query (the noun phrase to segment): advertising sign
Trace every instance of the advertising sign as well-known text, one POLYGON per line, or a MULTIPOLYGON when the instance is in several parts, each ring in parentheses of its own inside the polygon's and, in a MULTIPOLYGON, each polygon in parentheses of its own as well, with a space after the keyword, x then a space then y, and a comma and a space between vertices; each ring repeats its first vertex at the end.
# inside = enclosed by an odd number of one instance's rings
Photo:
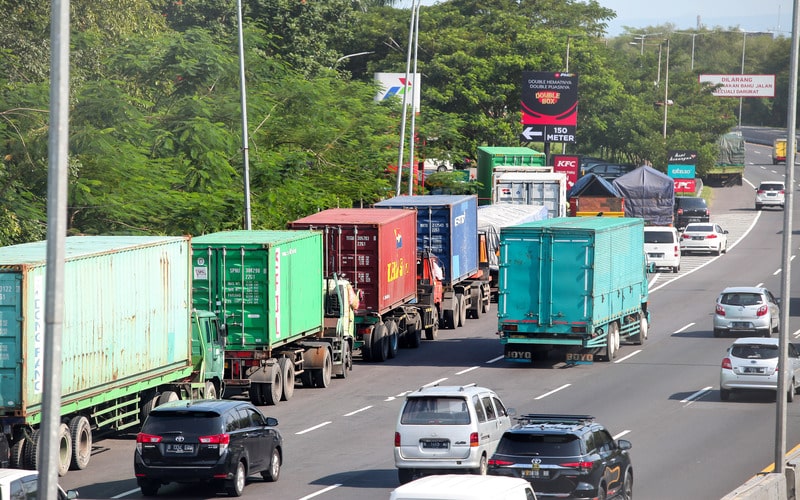
POLYGON ((405 93, 411 91, 413 86, 413 94, 408 95, 406 99, 407 106, 411 104, 413 99, 415 113, 419 113, 420 109, 420 89, 421 75, 416 73, 412 81, 412 75, 409 75, 409 81, 406 81, 406 73, 375 73, 374 78, 381 88, 375 98, 375 101, 381 101, 392 97, 396 97, 402 100, 405 93))
POLYGON ((554 172, 564 172, 567 176, 567 184, 566 188, 568 192, 574 185, 578 178, 579 160, 579 156, 563 155, 553 155, 553 160, 554 172))
POLYGON ((696 178, 677 178, 673 179, 674 185, 674 191, 677 195, 677 193, 687 193, 692 194, 696 192, 696 178))
POLYGON ((578 94, 577 92, 578 78, 577 74, 554 72, 522 72, 522 80, 521 101, 523 130, 521 134, 522 140, 550 142, 575 142, 577 119, 578 94))
POLYGON ((717 74, 701 74, 699 77, 699 83, 710 83, 712 86, 723 85, 712 92, 713 96, 724 97, 775 97, 775 75, 739 75, 733 74, 729 75, 717 74))

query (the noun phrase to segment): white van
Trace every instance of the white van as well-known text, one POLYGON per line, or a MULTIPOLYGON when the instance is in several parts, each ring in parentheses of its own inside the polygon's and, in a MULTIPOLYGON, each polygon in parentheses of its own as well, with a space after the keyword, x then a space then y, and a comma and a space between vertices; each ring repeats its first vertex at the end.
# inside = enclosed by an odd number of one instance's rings
POLYGON ((663 226, 645 226, 644 231, 644 250, 646 254, 648 264, 652 264, 657 268, 669 268, 672 272, 676 273, 680 271, 681 256, 680 245, 680 235, 675 227, 663 226))
POLYGON ((530 483, 526 479, 502 476, 485 476, 458 474, 427 476, 396 488, 390 495, 390 500, 536 500, 536 495, 530 483))
POLYGON ((397 420, 394 444, 394 459, 401 485, 410 482, 418 475, 454 472, 466 472, 482 475, 487 473, 489 459, 494 452, 502 435, 511 427, 510 415, 515 412, 511 409, 507 410, 496 393, 489 389, 472 384, 461 386, 438 386, 424 387, 407 395, 397 420))

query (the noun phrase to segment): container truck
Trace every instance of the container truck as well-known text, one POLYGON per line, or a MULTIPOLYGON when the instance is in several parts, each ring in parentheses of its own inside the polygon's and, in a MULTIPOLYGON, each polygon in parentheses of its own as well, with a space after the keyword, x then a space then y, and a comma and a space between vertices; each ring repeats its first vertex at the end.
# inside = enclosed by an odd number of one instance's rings
POLYGON ((718 156, 714 166, 708 169, 703 177, 707 184, 715 186, 727 186, 742 185, 745 166, 745 141, 740 131, 734 131, 721 135, 717 142, 719 150, 718 156))
POLYGON ((565 217, 567 213, 567 198, 566 194, 567 176, 562 172, 529 172, 505 171, 501 169, 495 172, 492 179, 493 199, 493 204, 503 204, 542 205, 546 207, 551 217, 565 217))
POLYGON ((360 349, 363 359, 382 362, 397 355, 399 345, 415 348, 420 346, 422 331, 431 339, 435 339, 434 329, 438 329, 437 303, 441 301, 441 283, 437 289, 417 277, 425 274, 424 258, 416 254, 417 227, 416 212, 412 210, 390 210, 371 208, 353 208, 349 209, 328 209, 289 223, 289 228, 319 231, 323 233, 324 275, 329 276, 335 274, 349 278, 360 298, 360 304, 355 313, 355 347, 360 349))
POLYGON ((622 340, 642 345, 648 333, 648 288, 643 239, 644 220, 635 218, 570 217, 545 220, 501 228, 501 239, 498 316, 498 333, 507 361, 533 362, 535 358, 545 359, 550 350, 564 350, 568 361, 589 362, 597 355, 608 361, 614 359, 622 340))
POLYGON ((310 231, 289 231, 240 230, 213 233, 192 239, 193 301, 194 307, 212 310, 226 326, 226 335, 224 382, 228 388, 248 393, 250 400, 257 405, 272 405, 291 399, 297 381, 304 387, 328 388, 333 374, 344 379, 352 367, 353 329, 351 312, 357 300, 349 283, 337 276, 323 278, 322 234, 310 231))
POLYGON ((477 152, 477 180, 480 184, 478 188, 478 205, 488 205, 493 203, 492 179, 495 172, 500 167, 510 167, 516 170, 535 172, 553 172, 553 166, 546 166, 546 154, 526 147, 480 146, 477 152))
MULTIPOLYGON (((215 398, 222 393, 223 328, 211 312, 191 310, 189 237, 76 236, 65 239, 61 367, 61 403, 58 436, 59 475, 65 475, 68 469, 85 469, 90 461, 94 439, 105 433, 138 426, 156 405, 181 398, 215 398)), ((0 248, 0 370, 0 419, 5 439, 0 442, 0 462, 14 468, 36 468, 41 447, 39 426, 42 416, 43 364, 45 345, 43 323, 47 261, 45 240, 0 248)))
POLYGON ((466 318, 478 318, 490 310, 490 291, 488 270, 479 269, 479 240, 477 226, 477 197, 473 195, 426 195, 422 196, 400 196, 377 202, 374 207, 384 209, 412 209, 417 211, 417 234, 416 245, 418 257, 431 263, 433 276, 441 275, 442 299, 438 313, 442 326, 451 330, 464 325, 466 318))

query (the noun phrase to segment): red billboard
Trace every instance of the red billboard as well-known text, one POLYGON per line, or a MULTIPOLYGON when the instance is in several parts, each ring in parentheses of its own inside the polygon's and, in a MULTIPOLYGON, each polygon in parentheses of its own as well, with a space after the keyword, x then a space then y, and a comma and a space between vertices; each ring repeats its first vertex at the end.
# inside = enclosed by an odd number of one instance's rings
POLYGON ((577 90, 578 78, 576 74, 553 72, 523 72, 521 97, 522 111, 522 124, 529 124, 559 126, 577 126, 577 115, 578 95, 577 90))
POLYGON ((553 155, 553 162, 554 172, 564 172, 567 176, 567 191, 569 191, 574 185, 578 178, 579 160, 579 156, 565 155, 553 155))
POLYGON ((674 186, 674 193, 689 193, 693 194, 696 190, 696 178, 673 178, 674 186))

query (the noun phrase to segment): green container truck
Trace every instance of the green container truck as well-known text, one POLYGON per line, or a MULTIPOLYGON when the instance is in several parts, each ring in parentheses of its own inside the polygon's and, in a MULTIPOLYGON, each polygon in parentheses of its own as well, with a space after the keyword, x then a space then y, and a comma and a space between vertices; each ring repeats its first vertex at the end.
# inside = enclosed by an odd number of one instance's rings
MULTIPOLYGON (((89 466, 94 438, 106 433, 138 426, 156 405, 181 398, 217 397, 222 391, 223 340, 216 316, 206 311, 191 311, 189 237, 147 237, 81 236, 66 238, 65 246, 61 367, 61 424, 58 432, 59 474, 89 466)), ((44 321, 47 244, 43 241, 0 248, 0 421, 6 439, 0 441, 0 461, 4 467, 35 468, 39 455, 43 381, 48 374, 43 371, 45 326, 44 321)))
POLYGON ((243 230, 213 233, 192 239, 193 257, 193 304, 198 309, 207 308, 215 312, 225 324, 227 333, 224 381, 226 387, 248 392, 250 400, 257 405, 274 404, 292 397, 296 379, 305 387, 328 387, 333 375, 344 378, 352 367, 353 329, 352 287, 347 281, 334 277, 323 279, 322 233, 313 231, 290 231, 243 230))
POLYGON ((719 153, 714 166, 708 169, 703 177, 706 183, 713 186, 720 186, 724 187, 738 185, 742 185, 745 166, 745 141, 740 131, 734 131, 721 135, 717 142, 719 153))
POLYGON ((609 361, 615 358, 621 341, 643 344, 648 332, 648 288, 643 239, 644 220, 636 218, 570 217, 538 221, 502 228, 500 235, 500 262, 498 316, 498 332, 506 361, 534 362, 534 358, 546 358, 548 351, 559 350, 566 352, 567 361, 588 362, 598 355, 609 361))
POLYGON ((546 155, 530 148, 524 147, 508 147, 504 146, 498 147, 480 146, 477 152, 477 181, 480 183, 478 187, 478 205, 488 205, 493 203, 493 175, 501 170, 506 171, 552 172, 552 167, 546 167, 546 155))

